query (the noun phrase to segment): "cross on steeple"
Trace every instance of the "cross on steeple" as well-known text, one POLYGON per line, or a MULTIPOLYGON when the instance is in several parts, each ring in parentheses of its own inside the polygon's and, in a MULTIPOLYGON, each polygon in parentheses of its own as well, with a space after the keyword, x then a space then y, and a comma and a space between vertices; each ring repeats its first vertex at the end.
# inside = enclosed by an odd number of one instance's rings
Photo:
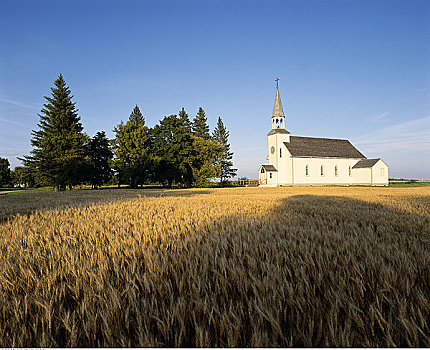
POLYGON ((278 84, 279 78, 277 78, 275 79, 277 86, 278 88, 278 84))

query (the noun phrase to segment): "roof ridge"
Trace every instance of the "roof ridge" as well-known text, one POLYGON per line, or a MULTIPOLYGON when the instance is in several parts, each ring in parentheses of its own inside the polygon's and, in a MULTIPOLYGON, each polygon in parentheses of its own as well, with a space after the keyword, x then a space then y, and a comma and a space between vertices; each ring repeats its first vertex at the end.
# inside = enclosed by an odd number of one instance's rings
POLYGON ((304 138, 317 139, 334 140, 339 140, 351 142, 347 139, 339 138, 333 138, 321 137, 317 137, 301 136, 292 136, 290 137, 297 138, 304 138))

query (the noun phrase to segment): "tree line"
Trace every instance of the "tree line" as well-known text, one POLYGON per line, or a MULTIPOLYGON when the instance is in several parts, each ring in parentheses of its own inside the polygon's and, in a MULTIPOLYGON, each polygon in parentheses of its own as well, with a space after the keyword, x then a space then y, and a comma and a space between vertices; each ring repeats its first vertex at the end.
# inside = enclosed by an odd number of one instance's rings
MULTIPOLYGON (((229 134, 220 116, 215 128, 211 134, 204 110, 200 107, 195 117, 191 120, 183 107, 177 115, 165 116, 158 124, 151 128, 146 125, 145 120, 137 104, 133 109, 127 121, 122 121, 113 128, 114 138, 109 140, 103 130, 98 132, 91 138, 84 131, 69 88, 60 73, 51 90, 53 96, 47 97, 39 116, 38 129, 32 131, 31 144, 33 148, 28 155, 19 158, 23 163, 23 167, 16 167, 12 174, 7 175, 9 183, 13 182, 30 186, 51 186, 57 190, 64 190, 80 184, 91 184, 93 188, 109 183, 125 184, 133 188, 147 184, 160 184, 170 187, 177 185, 183 187, 207 187, 211 179, 219 178, 222 186, 238 171, 233 168, 232 155, 228 139, 229 134)), ((0 186, 2 181, 1 172, 2 161, 0 161, 0 186)))

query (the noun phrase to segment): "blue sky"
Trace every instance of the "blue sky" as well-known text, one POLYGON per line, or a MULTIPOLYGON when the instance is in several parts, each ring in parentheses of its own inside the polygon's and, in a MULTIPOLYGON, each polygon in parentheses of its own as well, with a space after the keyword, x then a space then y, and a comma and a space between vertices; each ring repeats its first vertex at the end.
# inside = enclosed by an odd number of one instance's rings
POLYGON ((294 135, 348 139, 368 157, 382 157, 390 167, 390 177, 430 178, 430 5, 430 1, 335 0, 275 1, 181 1, 39 1, 1 0, 0 8, 0 157, 7 157, 13 167, 19 164, 16 157, 30 152, 31 129, 37 129, 38 113, 58 74, 62 73, 74 96, 86 133, 91 136, 104 129, 111 138, 113 126, 128 118, 135 104, 141 108, 148 126, 153 126, 164 116, 177 113, 183 106, 192 119, 201 105, 205 110, 212 130, 220 115, 230 132, 230 140, 239 177, 257 178, 258 165, 266 162, 267 148, 267 134, 271 126, 270 118, 275 95, 275 78, 280 77, 279 86, 288 130, 294 135))

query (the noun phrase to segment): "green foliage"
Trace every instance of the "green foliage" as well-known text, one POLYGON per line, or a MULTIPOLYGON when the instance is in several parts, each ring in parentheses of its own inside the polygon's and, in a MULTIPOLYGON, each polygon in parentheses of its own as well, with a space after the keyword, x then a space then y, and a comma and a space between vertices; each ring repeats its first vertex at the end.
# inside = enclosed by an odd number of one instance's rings
POLYGON ((10 165, 9 160, 5 158, 1 158, 0 156, 0 186, 10 186, 12 182, 11 181, 11 172, 9 167, 10 165))
POLYGON ((145 125, 145 121, 137 105, 136 105, 131 114, 129 119, 125 124, 122 122, 113 129, 116 135, 113 141, 114 158, 114 167, 118 173, 119 183, 126 183, 132 187, 143 184, 149 177, 148 170, 150 166, 151 160, 148 150, 148 129, 145 125))
POLYGON ((89 178, 93 187, 96 188, 104 183, 108 182, 112 176, 112 170, 110 166, 111 161, 113 157, 113 154, 110 148, 109 142, 104 131, 100 131, 102 132, 97 132, 95 136, 91 138, 88 144, 87 154, 89 159, 89 178))
POLYGON ((63 190, 67 186, 71 187, 82 182, 85 172, 81 171, 85 168, 85 144, 88 138, 83 133, 83 129, 75 105, 72 101, 73 97, 61 74, 54 83, 55 87, 51 88, 52 97, 44 97, 47 101, 39 114, 40 121, 38 125, 39 130, 32 130, 33 137, 31 141, 33 148, 30 156, 24 156, 22 160, 26 166, 31 168, 36 177, 36 181, 40 184, 45 184, 53 186, 58 190, 63 190))
POLYGON ((180 118, 176 115, 171 115, 163 118, 151 131, 151 149, 156 161, 156 166, 155 170, 157 179, 163 183, 167 182, 170 188, 173 182, 177 182, 185 186, 191 186, 193 179, 193 172, 192 168, 193 160, 193 139, 190 133, 188 117, 183 109, 180 118))
POLYGON ((210 179, 216 177, 220 170, 220 165, 215 162, 219 157, 223 150, 223 146, 212 140, 206 140, 202 137, 194 136, 193 141, 194 156, 193 160, 194 178, 194 185, 197 187, 206 187, 210 185, 209 182, 210 179))
POLYGON ((216 128, 214 130, 213 134, 213 138, 218 144, 222 146, 222 151, 217 159, 218 171, 217 175, 220 177, 220 181, 223 186, 226 180, 233 177, 237 175, 237 169, 234 169, 232 160, 233 156, 233 152, 230 151, 230 145, 228 142, 229 133, 225 127, 220 116, 219 116, 216 128))
POLYGON ((192 125, 192 131, 194 135, 202 138, 206 140, 210 139, 209 127, 207 123, 207 118, 204 111, 200 106, 197 114, 193 120, 192 125))
POLYGON ((145 120, 137 104, 133 109, 127 122, 122 122, 114 127, 115 138, 109 142, 104 132, 99 132, 91 139, 85 135, 69 87, 68 89, 61 73, 51 89, 52 97, 44 97, 47 101, 39 114, 38 130, 33 130, 31 143, 33 148, 29 155, 22 158, 25 167, 17 167, 17 171, 13 173, 14 184, 28 186, 53 186, 57 191, 90 181, 94 188, 114 179, 118 180, 118 187, 122 183, 134 188, 145 183, 163 183, 171 187, 173 183, 188 187, 193 185, 200 187, 209 186, 211 178, 221 176, 222 181, 235 174, 231 163, 232 154, 228 140, 228 132, 224 128, 214 132, 219 137, 212 139, 204 110, 200 107, 192 123, 183 107, 178 114, 165 117, 151 130, 145 124, 145 120), (112 174, 112 169, 116 170, 114 178, 112 174))
POLYGON ((11 176, 13 184, 16 186, 21 187, 21 186, 26 187, 34 187, 35 185, 35 180, 32 172, 30 168, 29 167, 21 166, 16 166, 14 170, 11 172, 11 176))

